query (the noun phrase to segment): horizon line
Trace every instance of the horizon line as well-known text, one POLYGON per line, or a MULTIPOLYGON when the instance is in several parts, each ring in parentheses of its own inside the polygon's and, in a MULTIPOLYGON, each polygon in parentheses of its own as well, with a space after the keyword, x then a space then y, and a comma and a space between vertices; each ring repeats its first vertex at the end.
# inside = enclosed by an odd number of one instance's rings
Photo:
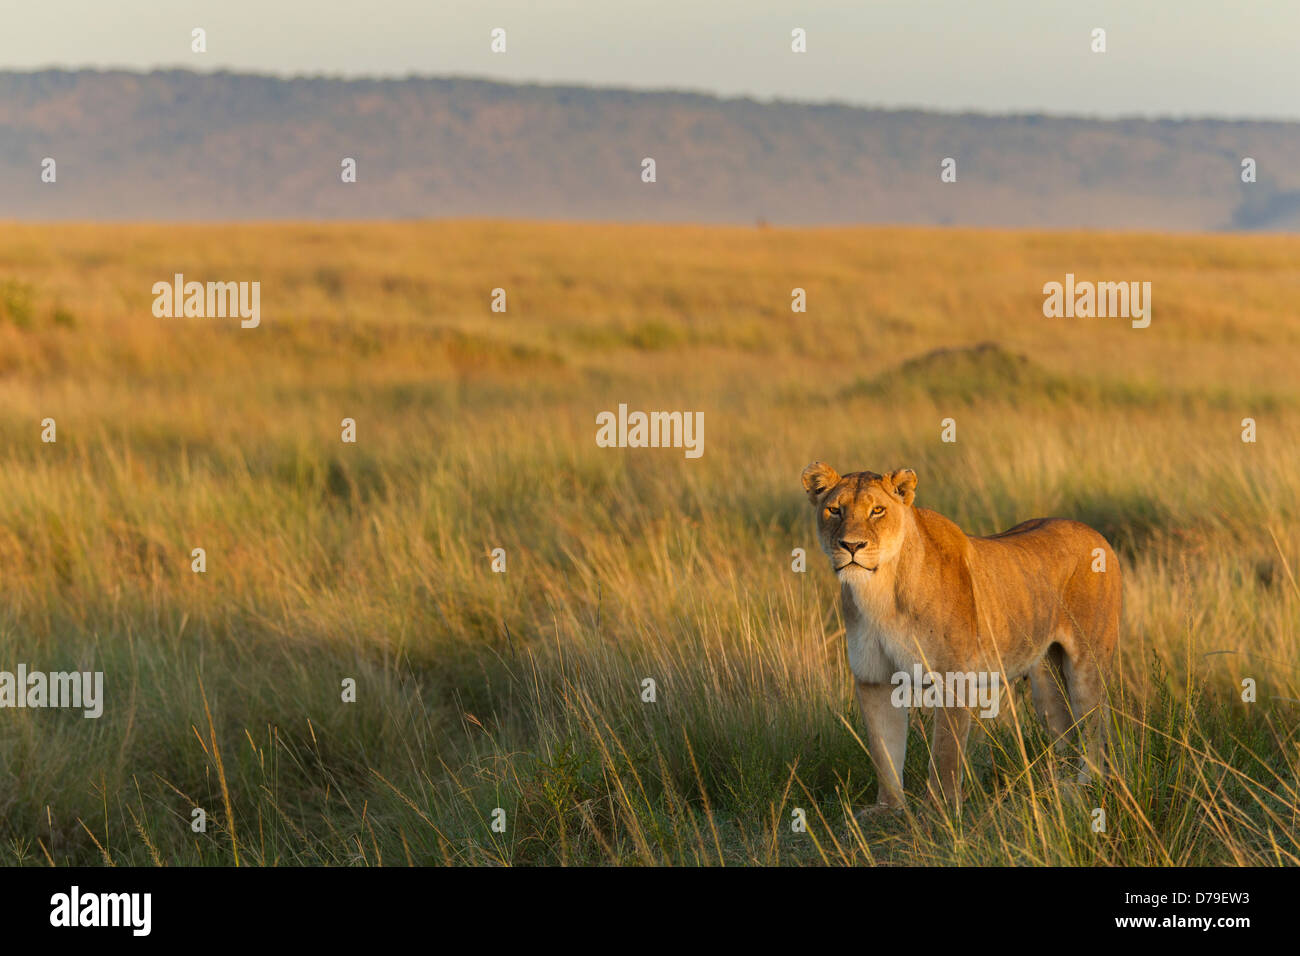
POLYGON ((820 223, 773 223, 765 220, 730 221, 656 220, 471 216, 431 216, 392 218, 337 218, 133 219, 106 218, 98 219, 29 219, 0 217, 0 227, 208 228, 219 227, 315 228, 330 227, 465 225, 537 227, 541 226, 602 228, 732 230, 759 232, 902 231, 1041 234, 1048 235, 1082 234, 1091 236, 1108 235, 1132 238, 1140 236, 1221 239, 1285 239, 1300 242, 1300 232, 1271 229, 1181 229, 1141 227, 986 225, 963 223, 912 223, 889 221, 824 222, 820 223))
POLYGON ((460 81, 520 89, 567 90, 638 95, 691 97, 723 103, 737 103, 776 107, 791 106, 840 109, 871 113, 915 113, 943 117, 975 117, 991 119, 1042 119, 1097 123, 1210 123, 1300 126, 1300 117, 1254 116, 1228 116, 1212 114, 1117 114, 1113 116, 1063 112, 1014 110, 998 111, 979 108, 946 108, 918 105, 872 105, 839 99, 765 98, 752 94, 728 94, 695 88, 606 86, 574 81, 514 80, 459 73, 351 74, 322 72, 282 73, 226 67, 199 70, 188 67, 159 65, 147 68, 124 66, 79 66, 49 65, 22 69, 0 68, 0 77, 60 73, 72 75, 119 74, 144 77, 169 74, 188 74, 199 78, 227 76, 283 82, 324 81, 345 84, 355 83, 394 84, 415 82, 460 81))

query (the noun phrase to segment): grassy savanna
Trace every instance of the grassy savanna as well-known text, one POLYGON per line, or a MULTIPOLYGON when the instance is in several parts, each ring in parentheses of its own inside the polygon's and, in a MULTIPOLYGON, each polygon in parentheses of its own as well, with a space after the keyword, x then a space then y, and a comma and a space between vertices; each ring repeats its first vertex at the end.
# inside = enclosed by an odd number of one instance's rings
POLYGON ((806 230, 479 223, 2 227, 0 242, 0 669, 103 670, 107 702, 98 721, 70 711, 0 710, 0 851, 8 864, 748 863, 1295 864, 1300 810, 1300 514, 1300 239, 889 229, 806 230), (875 794, 843 647, 837 587, 817 547, 799 471, 816 458, 843 470, 914 467, 919 501, 981 534, 1042 514, 1080 518, 1109 536, 1124 566, 1125 621, 1114 689, 1113 775, 1083 791, 1058 785, 1057 760, 1020 687, 1013 707, 972 729, 966 804, 955 818, 923 804, 926 723, 914 719, 905 777, 914 812, 857 826, 850 814, 875 794), (1041 286, 1069 272, 1081 279, 1151 281, 1155 318, 1143 331, 1120 319, 1043 319, 1041 286), (151 286, 179 271, 189 279, 262 282, 262 327, 243 331, 235 320, 154 318, 151 286), (595 415, 618 407, 705 412, 704 451, 597 448, 595 415), (790 312, 793 287, 807 289, 808 313, 790 312), (358 443, 340 442, 342 418, 356 419, 358 443), (508 313, 488 310, 495 287, 508 291, 508 313), (489 552, 506 548, 507 573, 491 573, 489 552), (808 573, 791 571, 793 548, 808 550, 808 573), (40 442, 42 419, 57 420, 57 443, 40 442), (940 442, 942 419, 957 421, 957 443, 940 442), (207 550, 207 573, 190 571, 194 547, 207 550), (1258 422, 1258 443, 1242 443, 1244 417, 1258 422), (791 832, 794 808, 805 809, 809 832, 791 832), (341 702, 343 679, 356 679, 357 702, 341 702), (194 807, 207 811, 207 832, 190 829, 194 807), (645 677, 657 681, 657 702, 640 700, 645 677), (1257 681, 1257 701, 1240 699, 1246 677, 1257 681))

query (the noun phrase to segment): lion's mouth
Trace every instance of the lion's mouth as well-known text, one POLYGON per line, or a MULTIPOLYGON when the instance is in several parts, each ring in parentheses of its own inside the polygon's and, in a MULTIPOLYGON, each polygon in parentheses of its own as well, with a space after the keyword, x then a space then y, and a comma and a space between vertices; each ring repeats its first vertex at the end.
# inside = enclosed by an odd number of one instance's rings
POLYGON ((879 565, 870 567, 852 560, 835 569, 837 573, 851 567, 855 566, 873 573, 878 570, 879 565))

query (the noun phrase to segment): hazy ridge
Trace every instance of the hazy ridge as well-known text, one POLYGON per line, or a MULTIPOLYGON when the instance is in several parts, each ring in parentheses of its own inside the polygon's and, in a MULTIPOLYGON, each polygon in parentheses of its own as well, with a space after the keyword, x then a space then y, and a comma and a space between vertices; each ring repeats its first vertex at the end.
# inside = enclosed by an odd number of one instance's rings
POLYGON ((1040 116, 996 117, 715 98, 707 95, 507 84, 465 79, 344 80, 175 71, 149 73, 50 70, 33 73, 0 72, 0 218, 150 220, 483 217, 800 224, 865 222, 1171 230, 1300 229, 1300 171, 1287 158, 1300 154, 1300 124, 1209 120, 1096 120, 1040 116), (1258 160, 1260 181, 1246 186, 1239 180, 1242 156, 1258 160), (340 160, 346 156, 359 160, 359 182, 340 183, 340 160), (949 155, 958 161, 958 182, 941 184, 938 164, 949 155), (40 163, 48 155, 58 162, 58 184, 40 182, 40 163), (647 155, 657 159, 658 182, 642 184, 639 163, 647 155))

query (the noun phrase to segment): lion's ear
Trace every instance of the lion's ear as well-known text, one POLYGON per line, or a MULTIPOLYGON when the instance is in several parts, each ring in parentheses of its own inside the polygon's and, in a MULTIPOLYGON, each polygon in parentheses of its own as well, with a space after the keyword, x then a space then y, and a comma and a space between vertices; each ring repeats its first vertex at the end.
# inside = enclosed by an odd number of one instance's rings
POLYGON ((888 478, 895 494, 902 499, 904 504, 910 506, 915 498, 915 491, 918 479, 916 474, 911 468, 905 468, 894 471, 888 478))
POLYGON ((831 488, 840 480, 840 476, 834 469, 822 462, 818 461, 807 466, 802 473, 802 484, 811 501, 816 504, 822 495, 831 488))

